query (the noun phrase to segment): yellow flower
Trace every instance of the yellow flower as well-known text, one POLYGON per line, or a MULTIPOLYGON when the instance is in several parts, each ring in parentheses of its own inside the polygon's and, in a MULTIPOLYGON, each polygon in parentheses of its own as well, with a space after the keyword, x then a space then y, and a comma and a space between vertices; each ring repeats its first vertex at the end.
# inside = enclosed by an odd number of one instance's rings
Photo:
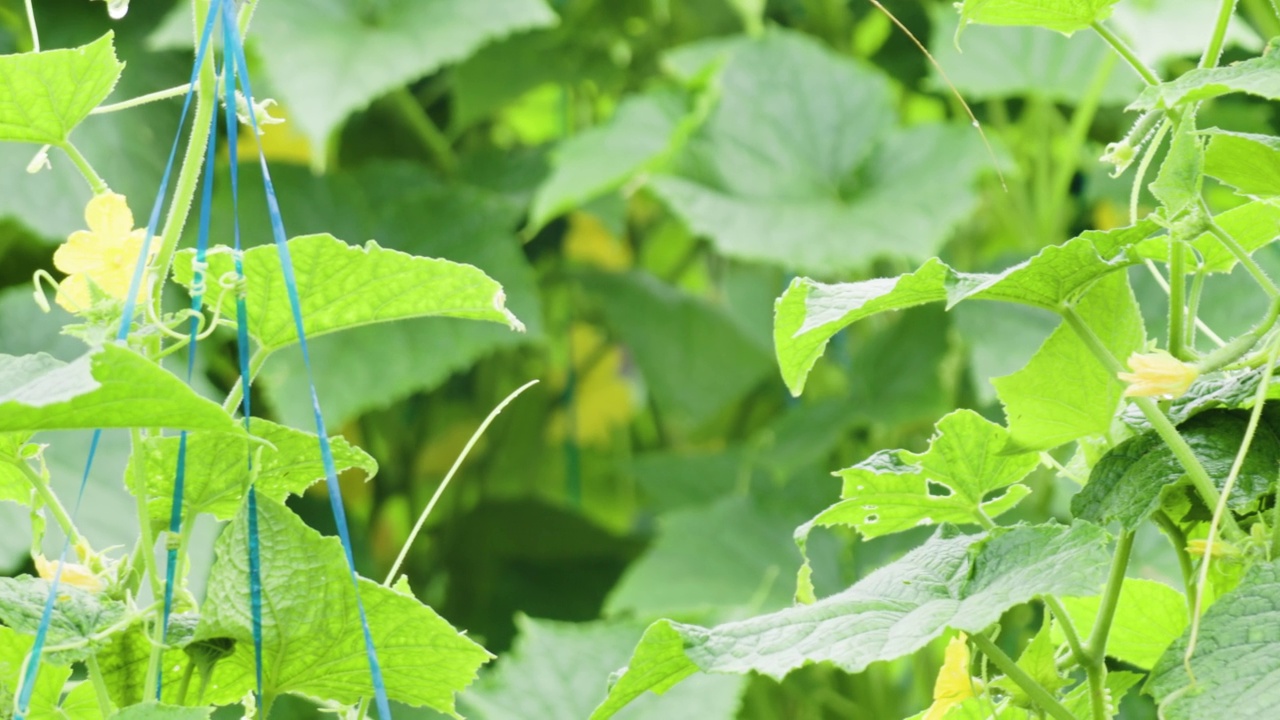
MULTIPOLYGON (((101 592, 104 587, 103 581, 98 577, 86 566, 74 563, 65 563, 63 567, 59 582, 63 585, 68 585, 92 592, 101 592)), ((48 581, 52 581, 59 565, 58 561, 50 561, 38 554, 33 557, 39 577, 48 581)))
POLYGON ((1194 367, 1181 361, 1164 351, 1158 350, 1151 353, 1133 353, 1128 361, 1132 373, 1118 373, 1118 378, 1130 384, 1124 392, 1124 397, 1151 397, 1155 396, 1176 397, 1185 393, 1194 380, 1198 377, 1199 371, 1194 367))
MULTIPOLYGON (((570 328, 575 372, 575 387, 573 400, 570 404, 572 415, 566 410, 560 410, 553 415, 548 425, 548 432, 551 439, 558 441, 571 434, 578 444, 589 446, 607 446, 613 439, 616 430, 627 425, 635 414, 636 404, 632 389, 625 376, 623 350, 615 345, 610 345, 604 335, 587 324, 575 324, 570 328)), ((567 382, 565 374, 553 379, 558 387, 563 388, 567 382)))
POLYGON ((950 709, 975 696, 969 671, 971 657, 967 644, 967 637, 963 632, 950 641, 945 651, 944 663, 935 681, 934 700, 923 720, 942 720, 950 709))
MULTIPOLYGON (((1234 557, 1238 556, 1242 553, 1239 548, 1232 544, 1223 540, 1216 540, 1213 545, 1211 553, 1214 558, 1234 557)), ((1206 539, 1196 539, 1188 541, 1186 549, 1189 554, 1195 557, 1203 557, 1208 544, 1206 539)))
MULTIPOLYGON (((67 242, 54 251, 54 265, 68 276, 60 283, 56 299, 59 305, 71 312, 83 312, 93 306, 90 282, 104 295, 122 301, 128 293, 145 235, 145 229, 133 229, 133 216, 123 195, 107 192, 93 197, 86 206, 85 217, 89 229, 73 232, 67 242)), ((145 299, 145 287, 140 293, 140 300, 145 299)), ((158 250, 158 245, 153 243, 151 254, 158 250)))

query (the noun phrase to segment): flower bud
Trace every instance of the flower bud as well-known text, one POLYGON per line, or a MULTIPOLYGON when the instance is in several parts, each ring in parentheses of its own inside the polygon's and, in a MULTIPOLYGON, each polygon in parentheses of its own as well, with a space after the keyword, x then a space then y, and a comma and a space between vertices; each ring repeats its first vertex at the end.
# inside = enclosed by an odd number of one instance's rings
POLYGON ((1124 392, 1124 397, 1158 397, 1173 398, 1184 394, 1199 374, 1197 368, 1181 361, 1164 351, 1159 350, 1149 353, 1133 353, 1128 361, 1131 373, 1117 373, 1118 378, 1130 384, 1124 392))

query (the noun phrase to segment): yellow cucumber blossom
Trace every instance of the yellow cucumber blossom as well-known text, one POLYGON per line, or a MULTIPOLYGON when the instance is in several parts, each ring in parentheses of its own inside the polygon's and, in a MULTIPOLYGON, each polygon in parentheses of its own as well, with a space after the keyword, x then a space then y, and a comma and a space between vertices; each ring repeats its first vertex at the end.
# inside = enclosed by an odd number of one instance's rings
MULTIPOLYGON (((73 232, 66 242, 55 251, 53 259, 56 268, 68 275, 59 285, 56 300, 58 304, 69 311, 83 313, 94 305, 90 282, 101 294, 116 300, 126 299, 145 236, 145 230, 133 228, 133 216, 123 195, 107 192, 93 197, 86 206, 85 217, 89 229, 73 232)), ((140 290, 140 299, 145 299, 145 287, 140 290)), ((152 255, 159 249, 153 246, 152 255)))
POLYGON ((1124 397, 1177 397, 1185 393, 1200 373, 1197 368, 1178 359, 1163 350, 1158 350, 1148 353, 1135 353, 1130 356, 1128 363, 1132 373, 1117 373, 1118 378, 1130 384, 1124 392, 1124 397))
MULTIPOLYGON (((64 563, 59 581, 61 585, 68 585, 92 592, 101 592, 105 586, 104 582, 85 565, 74 563, 64 563)), ((43 555, 37 554, 33 558, 39 576, 48 581, 52 581, 58 568, 59 562, 46 559, 43 555)))
POLYGON ((934 700, 923 720, 941 720, 951 708, 975 696, 969 670, 971 657, 967 642, 967 635, 960 633, 950 641, 945 651, 944 663, 936 678, 934 692, 934 700))

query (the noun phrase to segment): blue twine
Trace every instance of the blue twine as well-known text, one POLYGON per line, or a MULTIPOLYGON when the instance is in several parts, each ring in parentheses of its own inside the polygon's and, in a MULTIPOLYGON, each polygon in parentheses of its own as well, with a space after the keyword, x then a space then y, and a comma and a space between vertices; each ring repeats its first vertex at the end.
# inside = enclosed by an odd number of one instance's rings
MULTIPOLYGON (((247 64, 242 43, 229 6, 223 5, 223 25, 230 41, 224 43, 229 62, 233 63, 248 107, 248 113, 258 152, 273 237, 281 265, 309 388, 313 412, 332 511, 346 559, 359 613, 379 716, 383 720, 392 719, 384 681, 360 592, 348 526, 333 454, 319 402, 309 355, 297 285, 282 219, 260 136, 247 64)), ((254 544, 256 517, 252 511, 250 517, 251 551, 254 544)), ((251 488, 250 501, 255 501, 251 488)), ((245 397, 249 393, 246 380, 245 397)))
MULTIPOLYGON (((172 145, 149 220, 144 240, 123 309, 121 325, 115 337, 116 342, 125 343, 133 316, 137 308, 137 296, 141 287, 150 253, 150 247, 156 232, 180 142, 198 78, 198 72, 208 48, 217 11, 224 6, 223 0, 212 0, 211 8, 198 45, 188 91, 184 99, 178 132, 172 145)), ((21 683, 21 688, 16 701, 14 720, 25 720, 42 660, 42 655, 62 574, 70 546, 70 537, 65 540, 49 591, 21 683)), ((90 446, 72 514, 73 519, 77 517, 102 433, 102 429, 95 429, 90 442, 90 446)))

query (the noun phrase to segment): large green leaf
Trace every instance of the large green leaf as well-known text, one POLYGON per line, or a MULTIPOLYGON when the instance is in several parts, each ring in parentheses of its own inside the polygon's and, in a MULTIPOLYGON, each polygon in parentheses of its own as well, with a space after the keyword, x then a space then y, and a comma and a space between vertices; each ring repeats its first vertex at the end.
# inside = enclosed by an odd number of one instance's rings
POLYGON ((0 502, 10 501, 25 505, 30 503, 33 490, 24 473, 16 466, 24 461, 20 454, 20 450, 30 437, 30 433, 0 433, 0 502))
POLYGON ((363 5, 340 0, 324 0, 311 3, 265 3, 254 17, 254 32, 265 40, 257 44, 269 81, 315 148, 322 149, 328 136, 345 118, 387 92, 430 73, 444 65, 467 57, 481 45, 519 30, 555 24, 556 16, 541 0, 399 0, 363 5))
MULTIPOLYGON (((7 717, 14 706, 15 696, 25 668, 25 662, 35 639, 7 627, 0 626, 0 705, 7 717)), ((62 688, 71 675, 71 668, 46 662, 37 677, 29 708, 28 720, 57 720, 62 717, 58 709, 62 688)))
MULTIPOLYGON (((1128 578, 1123 585, 1107 642, 1106 654, 1144 669, 1153 667, 1167 647, 1184 632, 1190 622, 1186 596, 1166 584, 1151 580, 1128 578)), ((1101 601, 1101 595, 1087 598, 1063 598, 1062 602, 1081 637, 1088 637, 1092 631, 1101 601)), ((1057 630, 1054 641, 1061 643, 1065 641, 1065 636, 1057 630)))
POLYGON ((1261 198, 1273 199, 1280 195, 1280 136, 1237 133, 1214 129, 1209 132, 1210 141, 1205 151, 1204 166, 1205 173, 1235 188, 1240 194, 1261 198))
MULTIPOLYGON (((261 547, 265 692, 292 693, 353 704, 372 693, 365 643, 344 553, 337 538, 321 536, 280 503, 260 497, 258 522, 261 547)), ((453 629, 444 619, 410 595, 361 578, 359 590, 391 699, 415 706, 425 706, 452 713, 455 695, 474 679, 477 669, 491 657, 484 649, 453 629)), ((236 702, 246 686, 253 687, 254 661, 247 578, 247 516, 243 511, 220 537, 196 640, 228 637, 238 641, 235 654, 216 665, 214 675, 213 702, 236 702)))
POLYGON ((1276 598, 1280 596, 1280 561, 1255 565, 1246 575, 1236 590, 1218 599, 1201 618, 1198 643, 1189 665, 1195 677, 1194 688, 1183 661, 1189 640, 1186 633, 1167 649, 1153 669, 1145 689, 1156 698, 1167 720, 1193 720, 1222 717, 1224 708, 1229 708, 1230 717, 1241 720, 1262 720, 1271 718, 1280 702, 1280 690, 1273 681, 1280 669, 1280 623, 1276 616, 1276 598))
POLYGON ((926 257, 942 244, 951 228, 971 211, 977 198, 970 185, 980 167, 989 161, 972 127, 929 125, 895 130, 886 78, 827 50, 808 37, 781 31, 772 31, 732 51, 720 79, 720 103, 691 141, 679 174, 656 177, 650 188, 697 234, 709 238, 725 255, 776 264, 806 272, 828 274, 864 267, 877 255, 926 257))
POLYGON ((110 716, 110 720, 207 720, 213 711, 212 707, 188 707, 162 704, 157 702, 147 702, 122 709, 110 716))
MULTIPOLYGON (((1125 385, 1092 352, 1074 328, 1065 322, 1055 330, 1023 369, 992 381, 1004 407, 1009 429, 1011 446, 1031 450, 1049 449, 1088 435, 1107 433, 1117 408, 1125 385)), ((1113 356, 1126 358, 1145 344, 1145 332, 1140 312, 1124 273, 1113 273, 1098 280, 1075 306, 1075 311, 1113 356)))
MULTIPOLYGON (((231 520, 239 510, 244 492, 252 478, 259 495, 281 502, 290 494, 300 494, 309 486, 326 477, 315 435, 252 417, 249 432, 269 444, 264 445, 233 435, 196 432, 188 435, 185 461, 184 516, 189 523, 197 513, 208 513, 220 520, 231 520), (247 467, 250 456, 254 458, 253 472, 247 467)), ((149 515, 154 523, 167 524, 170 518, 180 438, 171 436, 147 438, 144 442, 142 453, 149 500, 149 515)), ((358 467, 369 479, 378 471, 373 458, 340 437, 332 437, 331 443, 337 470, 341 472, 358 467)), ((125 475, 132 492, 138 456, 135 452, 125 475)))
POLYGON ((44 144, 59 144, 66 141, 73 128, 110 94, 124 66, 116 59, 112 32, 83 47, 0 56, 0 140, 44 144))
POLYGON ((771 365, 767 349, 757 344, 722 308, 658 282, 652 275, 635 272, 627 274, 592 274, 584 277, 585 284, 599 300, 610 328, 631 349, 659 408, 669 413, 669 419, 694 426, 702 424, 763 381, 769 374, 771 365))
POLYGON ((1079 523, 1069 528, 1054 525, 1001 530, 989 537, 958 535, 946 529, 890 565, 877 570, 847 590, 811 605, 800 606, 709 629, 662 620, 648 628, 629 664, 610 689, 609 697, 592 713, 593 720, 606 719, 649 689, 661 694, 694 672, 743 674, 751 671, 778 678, 807 663, 827 661, 849 672, 859 672, 873 662, 894 659, 915 652, 950 627, 972 633, 983 631, 1010 608, 1044 594, 1069 595, 1096 593, 1103 582, 1109 562, 1105 532, 1097 526, 1079 523))
MULTIPOLYGON (((1143 86, 1140 77, 1124 64, 1110 61, 1111 50, 1101 38, 1092 33, 1066 38, 1040 28, 979 26, 965 29, 960 48, 953 39, 960 20, 953 7, 939 4, 930 8, 934 25, 930 35, 929 49, 952 83, 966 98, 983 100, 1030 95, 1072 105, 1081 102, 1083 88, 1089 88, 1099 72, 1108 72, 1100 99, 1103 104, 1114 105, 1128 103, 1143 86)), ((931 84, 940 89, 946 87, 935 68, 931 74, 931 84)))
MULTIPOLYGON (((1089 483, 1072 500, 1073 516, 1102 524, 1118 522, 1127 530, 1135 529, 1160 507, 1161 499, 1178 483, 1186 478, 1186 471, 1165 443, 1154 431, 1123 441, 1100 459, 1091 472, 1089 483)), ((1247 424, 1247 413, 1228 410, 1211 410, 1199 414, 1179 426, 1179 430, 1202 465, 1220 489, 1224 484, 1240 447, 1247 424)), ((1276 482, 1276 469, 1280 464, 1280 438, 1269 423, 1260 423, 1228 500, 1230 509, 1240 512, 1255 508, 1261 498, 1270 494, 1276 482)))
MULTIPOLYGON (((464 715, 475 720, 546 720, 550 718, 587 718, 605 691, 609 672, 625 663, 643 632, 643 625, 614 623, 562 623, 519 616, 515 622, 520 633, 513 648, 495 669, 482 673, 480 680, 458 699, 464 715)), ((731 717, 738 704, 745 678, 708 676, 694 679, 663 697, 650 696, 635 701, 622 716, 631 720, 704 720, 731 717)))
POLYGON ((108 344, 66 364, 43 354, 20 356, 0 355, 0 431, 26 431, 95 428, 157 427, 236 433, 242 432, 236 421, 216 404, 198 395, 177 377, 138 354, 118 345, 108 344))
POLYGON ((899 532, 921 525, 948 523, 979 524, 1012 508, 1031 491, 1025 485, 1010 486, 1026 477, 1039 463, 1038 453, 1003 454, 1009 439, 1007 431, 970 410, 958 410, 939 420, 928 450, 922 454, 905 451, 880 451, 861 463, 838 473, 843 479, 842 500, 822 512, 796 534, 802 538, 811 526, 852 525, 868 539, 899 532), (991 498, 992 492, 1010 488, 991 498))
POLYGON ((1241 92, 1271 100, 1280 99, 1280 51, 1280 47, 1271 46, 1263 56, 1226 66, 1191 70, 1172 81, 1149 87, 1128 108, 1135 110, 1146 110, 1158 108, 1172 108, 1182 104, 1198 102, 1231 93, 1241 92))
POLYGON ((1105 232, 1089 231, 1060 246, 1048 246, 1033 258, 999 273, 965 273, 954 270, 935 257, 914 272, 894 278, 878 278, 854 283, 824 284, 805 278, 796 278, 775 304, 774 338, 778 361, 784 379, 793 394, 799 395, 815 362, 822 355, 829 340, 842 329, 871 315, 946 300, 948 309, 969 298, 1020 303, 1057 312, 1098 278, 1139 261, 1125 252, 1128 247, 1156 231, 1157 225, 1145 220, 1137 225, 1105 232))
POLYGON ((1092 23, 1104 20, 1110 16, 1112 7, 1119 0, 966 0, 960 5, 961 27, 970 24, 1005 25, 1025 25, 1042 27, 1069 35, 1080 30, 1087 29, 1092 23))
MULTIPOLYGON (((1215 216, 1215 223, 1250 254, 1275 240, 1280 233, 1280 205, 1260 200, 1246 203, 1215 216)), ((1192 245, 1199 254, 1205 271, 1211 273, 1229 273, 1238 263, 1238 258, 1209 231, 1192 241, 1192 245)), ((1167 234, 1150 238, 1138 244, 1133 250, 1134 256, 1162 261, 1169 258, 1169 239, 1167 234)), ((1265 157, 1257 157, 1259 163, 1265 163, 1265 157)))
MULTIPOLYGON (((450 317, 497 322, 521 331, 524 327, 506 308, 501 286, 477 268, 449 261, 418 257, 381 247, 371 240, 363 248, 349 245, 328 234, 298 236, 288 241, 307 338, 363 325, 417 317, 450 317)), ((260 246, 243 253, 250 335, 269 353, 298 341, 278 253, 274 246, 260 246)), ((234 271, 232 253, 215 249, 209 253, 207 278, 221 278, 234 271)), ((175 260, 174 278, 190 290, 193 280, 194 251, 183 251, 175 260)), ((222 316, 235 318, 235 292, 221 293, 215 286, 204 295, 213 303, 220 295, 222 316)))
POLYGON ((630 97, 624 100, 609 123, 568 138, 555 150, 552 173, 539 188, 531 208, 530 229, 534 231, 556 216, 620 186, 663 155, 669 148, 684 110, 677 96, 652 94, 630 97))
MULTIPOLYGON (((47 646, 45 651, 52 662, 65 663, 83 659, 104 643, 98 634, 122 620, 127 612, 123 602, 101 598, 98 594, 64 583, 58 587, 59 599, 55 604, 47 632, 47 646)), ((48 581, 23 575, 15 578, 0 578, 0 622, 17 632, 28 635, 35 635, 40 624, 51 586, 48 581)))

